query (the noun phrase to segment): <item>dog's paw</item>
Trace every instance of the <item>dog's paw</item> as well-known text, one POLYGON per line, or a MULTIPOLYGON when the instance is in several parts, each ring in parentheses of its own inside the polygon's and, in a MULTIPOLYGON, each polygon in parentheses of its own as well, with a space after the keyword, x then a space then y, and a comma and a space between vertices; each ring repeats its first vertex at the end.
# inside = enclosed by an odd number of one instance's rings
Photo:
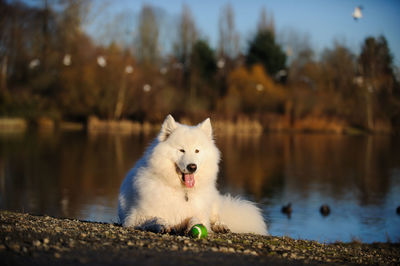
POLYGON ((148 231, 155 233, 170 233, 172 229, 171 228, 170 226, 161 219, 159 218, 153 218, 155 219, 148 220, 142 224, 138 227, 139 230, 148 231))
POLYGON ((213 232, 218 233, 226 233, 230 232, 230 230, 226 225, 219 222, 214 222, 216 223, 211 224, 211 228, 213 232))

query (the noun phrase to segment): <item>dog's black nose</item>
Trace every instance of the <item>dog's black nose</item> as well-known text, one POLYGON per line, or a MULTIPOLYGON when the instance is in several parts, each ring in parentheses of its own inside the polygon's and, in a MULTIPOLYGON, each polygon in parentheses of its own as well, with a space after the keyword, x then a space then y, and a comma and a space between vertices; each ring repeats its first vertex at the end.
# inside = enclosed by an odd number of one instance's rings
POLYGON ((188 164, 186 168, 187 168, 187 170, 191 173, 195 172, 197 168, 197 165, 193 163, 189 164, 188 164))

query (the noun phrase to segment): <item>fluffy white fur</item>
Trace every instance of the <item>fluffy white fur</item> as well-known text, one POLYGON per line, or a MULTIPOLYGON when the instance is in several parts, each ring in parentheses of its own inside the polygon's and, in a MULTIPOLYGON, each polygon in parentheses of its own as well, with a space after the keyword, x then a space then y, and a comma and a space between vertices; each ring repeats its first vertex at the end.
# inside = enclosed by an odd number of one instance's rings
POLYGON ((259 209, 251 202, 232 197, 228 195, 222 195, 217 191, 216 184, 220 154, 213 140, 210 118, 195 126, 188 126, 177 123, 172 116, 168 115, 163 124, 160 133, 131 171, 127 175, 121 186, 119 197, 119 206, 118 210, 120 220, 123 225, 156 232, 168 232, 172 230, 189 230, 194 224, 203 223, 209 231, 222 232, 229 230, 238 233, 252 233, 264 235, 268 234, 266 225, 259 209), (192 188, 185 185, 183 175, 189 172, 187 165, 194 164, 198 167, 194 173, 195 184, 192 188))

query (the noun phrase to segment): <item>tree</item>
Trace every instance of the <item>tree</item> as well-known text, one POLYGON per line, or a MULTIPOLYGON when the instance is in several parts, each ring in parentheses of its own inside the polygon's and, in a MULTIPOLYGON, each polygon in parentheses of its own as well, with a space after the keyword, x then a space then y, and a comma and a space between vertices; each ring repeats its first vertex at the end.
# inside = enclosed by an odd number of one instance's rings
POLYGON ((89 115, 94 114, 98 115, 99 114, 96 110, 99 102, 100 88, 98 84, 99 81, 96 76, 96 56, 95 52, 96 48, 88 36, 80 35, 75 38, 76 42, 72 44, 73 50, 75 50, 71 54, 71 65, 62 67, 58 79, 59 87, 57 96, 58 108, 62 111, 64 118, 84 120, 89 115))
POLYGON ((253 65, 258 63, 262 64, 270 75, 274 75, 280 70, 285 69, 286 55, 283 51, 281 47, 275 42, 275 38, 273 33, 268 30, 263 30, 258 32, 254 38, 249 44, 248 53, 247 51, 246 61, 248 65, 253 65))
MULTIPOLYGON (((54 12, 47 3, 47 1, 43 1, 43 6, 40 5, 33 7, 28 6, 22 2, 0 3, 1 15, 0 53, 1 85, 6 94, 10 92, 9 88, 18 87, 23 87, 19 92, 19 96, 9 94, 10 104, 17 106, 29 106, 31 101, 37 103, 39 109, 47 109, 51 103, 51 99, 54 95, 56 90, 56 81, 58 70, 57 61, 56 33, 58 28, 57 19, 54 12)), ((24 111, 18 110, 19 114, 24 111)))
POLYGON ((258 25, 258 31, 270 31, 273 35, 275 32, 275 26, 273 14, 267 15, 267 12, 265 7, 263 7, 261 11, 259 20, 258 25))
POLYGON ((208 103, 207 105, 214 107, 218 95, 214 85, 216 71, 217 69, 215 57, 214 52, 206 41, 202 40, 198 40, 193 46, 192 59, 192 70, 191 77, 194 96, 193 94, 192 97, 202 97, 208 103), (199 91, 202 93, 200 94, 196 93, 199 91))
POLYGON ((275 34, 275 37, 278 43, 283 47, 285 47, 285 52, 287 56, 287 63, 290 67, 289 75, 291 75, 293 70, 292 65, 293 61, 297 61, 293 67, 297 67, 304 64, 304 63, 313 59, 315 55, 314 53, 315 49, 312 46, 311 41, 311 37, 309 33, 300 32, 292 27, 287 27, 279 31, 279 34, 275 34))
POLYGON ((195 93, 194 88, 191 84, 190 80, 191 62, 191 55, 194 44, 197 38, 197 32, 196 28, 195 23, 190 10, 187 5, 183 5, 181 15, 179 21, 178 28, 178 32, 177 39, 174 45, 175 55, 178 61, 182 67, 183 75, 183 86, 185 90, 185 93, 189 93, 192 97, 195 93))
POLYGON ((360 101, 362 97, 359 92, 354 81, 356 76, 356 62, 354 54, 342 44, 336 43, 333 49, 327 49, 323 52, 318 72, 312 77, 320 91, 320 101, 322 108, 321 108, 326 116, 335 116, 345 118, 349 121, 359 122, 363 114, 361 111, 360 101))
POLYGON ((204 80, 208 81, 212 80, 214 75, 216 71, 216 64, 214 52, 206 41, 202 40, 198 40, 193 47, 192 59, 193 65, 193 69, 197 72, 199 77, 204 80))
POLYGON ((182 8, 182 11, 178 26, 178 34, 177 39, 174 45, 175 54, 179 61, 183 64, 184 68, 189 68, 190 64, 190 60, 193 46, 197 38, 197 32, 196 28, 195 23, 190 10, 188 6, 184 4, 182 8))
POLYGON ((232 7, 229 3, 225 6, 224 6, 220 12, 219 23, 219 56, 225 58, 223 57, 228 57, 232 59, 236 57, 239 51, 239 34, 235 31, 234 12, 232 7))
POLYGON ((393 84, 394 80, 393 63, 393 57, 390 52, 386 39, 383 35, 378 38, 370 37, 366 38, 364 43, 362 47, 362 51, 359 57, 360 69, 361 74, 364 76, 369 85, 373 87, 373 90, 381 91, 383 90, 392 95, 393 84))
POLYGON ((261 64, 256 64, 249 68, 239 67, 231 72, 228 78, 228 92, 219 106, 220 110, 229 115, 233 112, 243 112, 249 114, 259 114, 267 112, 283 112, 285 102, 287 98, 287 91, 280 85, 275 83, 273 79, 267 74, 261 64))
POLYGON ((3 1, 5 0, 0 0, 0 97, 3 98, 8 91, 7 86, 7 80, 8 54, 7 56, 8 45, 10 37, 7 33, 8 27, 7 23, 8 19, 7 15, 9 15, 11 8, 3 1))
POLYGON ((356 74, 355 56, 343 45, 337 43, 333 49, 326 49, 322 55, 321 64, 322 68, 321 79, 324 79, 324 83, 321 87, 324 89, 340 93, 343 97, 349 97, 353 96, 354 88, 354 83, 353 81, 356 74))
POLYGON ((141 10, 139 18, 138 34, 137 39, 137 46, 138 58, 141 63, 145 66, 150 66, 157 63, 159 58, 159 26, 154 10, 151 6, 144 5, 141 10))
POLYGON ((82 25, 83 21, 88 14, 89 8, 89 1, 80 0, 68 1, 62 1, 64 6, 62 11, 60 15, 59 28, 59 45, 63 52, 71 53, 72 51, 76 49, 77 43, 80 41, 76 40, 83 34, 82 29, 82 25))
POLYGON ((359 59, 360 73, 363 80, 362 88, 364 88, 366 100, 366 112, 368 128, 374 130, 376 118, 387 120, 391 120, 396 116, 400 115, 398 110, 400 106, 399 100, 397 97, 393 97, 397 84, 394 73, 393 66, 393 58, 391 54, 385 37, 381 36, 377 38, 369 37, 365 39, 359 59))

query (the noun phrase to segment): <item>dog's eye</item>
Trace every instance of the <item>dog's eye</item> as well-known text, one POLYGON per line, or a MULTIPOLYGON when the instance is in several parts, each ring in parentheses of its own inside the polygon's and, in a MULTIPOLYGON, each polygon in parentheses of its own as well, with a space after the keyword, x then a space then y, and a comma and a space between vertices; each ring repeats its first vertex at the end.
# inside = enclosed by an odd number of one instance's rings
POLYGON ((195 153, 199 153, 199 150, 197 149, 196 148, 195 153))
POLYGON ((185 150, 183 149, 178 150, 183 153, 185 153, 185 150))

